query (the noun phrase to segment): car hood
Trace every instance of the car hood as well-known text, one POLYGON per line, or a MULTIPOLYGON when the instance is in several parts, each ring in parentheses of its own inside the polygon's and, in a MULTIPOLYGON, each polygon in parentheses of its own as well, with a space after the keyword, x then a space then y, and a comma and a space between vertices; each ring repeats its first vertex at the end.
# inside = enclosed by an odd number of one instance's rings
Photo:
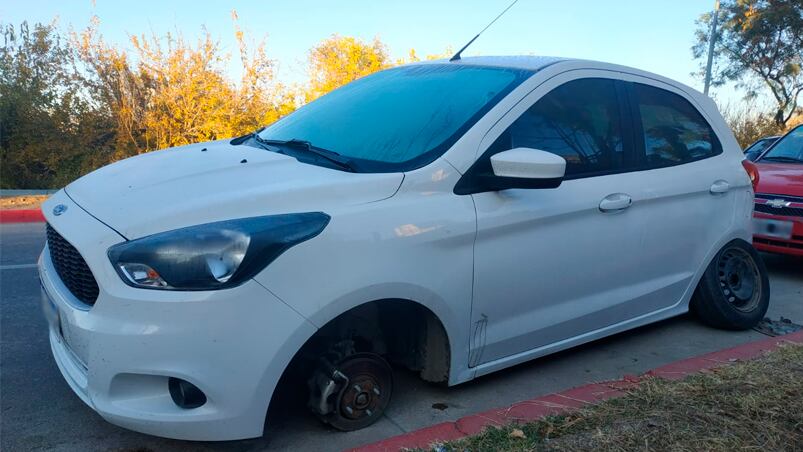
POLYGON ((371 174, 350 173, 300 162, 291 157, 246 145, 231 145, 227 139, 151 152, 117 162, 99 169, 69 184, 64 190, 72 200, 93 216, 129 239, 187 226, 223 220, 273 214, 309 211, 325 211, 337 206, 366 203, 388 198, 396 192, 404 177, 403 173, 371 174))
POLYGON ((759 193, 779 194, 803 197, 803 165, 791 163, 763 163, 759 161, 756 164, 759 174, 759 182, 755 192, 759 193))

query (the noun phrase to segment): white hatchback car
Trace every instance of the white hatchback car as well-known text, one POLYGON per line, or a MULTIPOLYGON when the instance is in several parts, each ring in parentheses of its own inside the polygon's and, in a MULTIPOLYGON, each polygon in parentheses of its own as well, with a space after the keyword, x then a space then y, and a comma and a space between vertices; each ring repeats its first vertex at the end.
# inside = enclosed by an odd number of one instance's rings
POLYGON ((763 264, 750 244, 753 191, 739 146, 711 100, 679 83, 638 70, 596 62, 533 57, 484 57, 407 65, 367 76, 318 99, 266 128, 246 136, 149 153, 112 164, 79 179, 51 197, 43 207, 47 222, 47 244, 38 263, 53 355, 66 380, 79 397, 108 421, 135 430, 165 437, 199 440, 229 440, 262 435, 268 406, 281 379, 302 379, 309 387, 307 403, 315 414, 338 430, 367 427, 381 416, 392 394, 391 363, 418 371, 424 380, 454 385, 541 356, 693 310, 708 324, 731 329, 750 328, 762 318, 769 304, 769 287, 763 264))

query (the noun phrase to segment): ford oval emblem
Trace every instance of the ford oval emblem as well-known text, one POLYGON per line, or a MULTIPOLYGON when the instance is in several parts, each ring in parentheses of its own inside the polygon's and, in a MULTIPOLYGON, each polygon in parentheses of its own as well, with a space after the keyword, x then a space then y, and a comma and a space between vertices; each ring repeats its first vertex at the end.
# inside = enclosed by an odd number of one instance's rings
POLYGON ((53 213, 55 216, 59 216, 65 212, 66 212, 67 208, 68 208, 66 205, 60 204, 53 208, 53 213))

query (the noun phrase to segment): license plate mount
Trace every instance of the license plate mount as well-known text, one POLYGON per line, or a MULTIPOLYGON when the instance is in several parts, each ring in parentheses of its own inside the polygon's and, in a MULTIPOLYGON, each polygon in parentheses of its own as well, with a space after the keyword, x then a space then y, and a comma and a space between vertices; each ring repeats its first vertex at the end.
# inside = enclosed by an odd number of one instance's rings
POLYGON ((762 236, 790 240, 793 232, 793 222, 789 221, 779 220, 764 218, 754 218, 753 222, 754 230, 754 234, 762 236))

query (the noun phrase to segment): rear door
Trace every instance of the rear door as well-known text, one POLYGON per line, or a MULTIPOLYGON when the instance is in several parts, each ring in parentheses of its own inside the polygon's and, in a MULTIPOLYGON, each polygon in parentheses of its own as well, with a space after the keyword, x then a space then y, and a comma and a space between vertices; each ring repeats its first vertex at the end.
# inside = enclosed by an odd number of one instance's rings
POLYGON ((637 270, 646 288, 661 307, 669 307, 678 304, 686 293, 692 290, 693 277, 705 262, 705 258, 719 242, 724 231, 729 229, 734 217, 737 195, 730 185, 740 183, 733 179, 733 167, 708 121, 694 104, 692 98, 674 87, 648 79, 633 78, 633 82, 626 83, 635 124, 638 173, 642 181, 635 194, 641 199, 639 210, 645 221, 646 230, 641 249, 642 263, 637 270))

